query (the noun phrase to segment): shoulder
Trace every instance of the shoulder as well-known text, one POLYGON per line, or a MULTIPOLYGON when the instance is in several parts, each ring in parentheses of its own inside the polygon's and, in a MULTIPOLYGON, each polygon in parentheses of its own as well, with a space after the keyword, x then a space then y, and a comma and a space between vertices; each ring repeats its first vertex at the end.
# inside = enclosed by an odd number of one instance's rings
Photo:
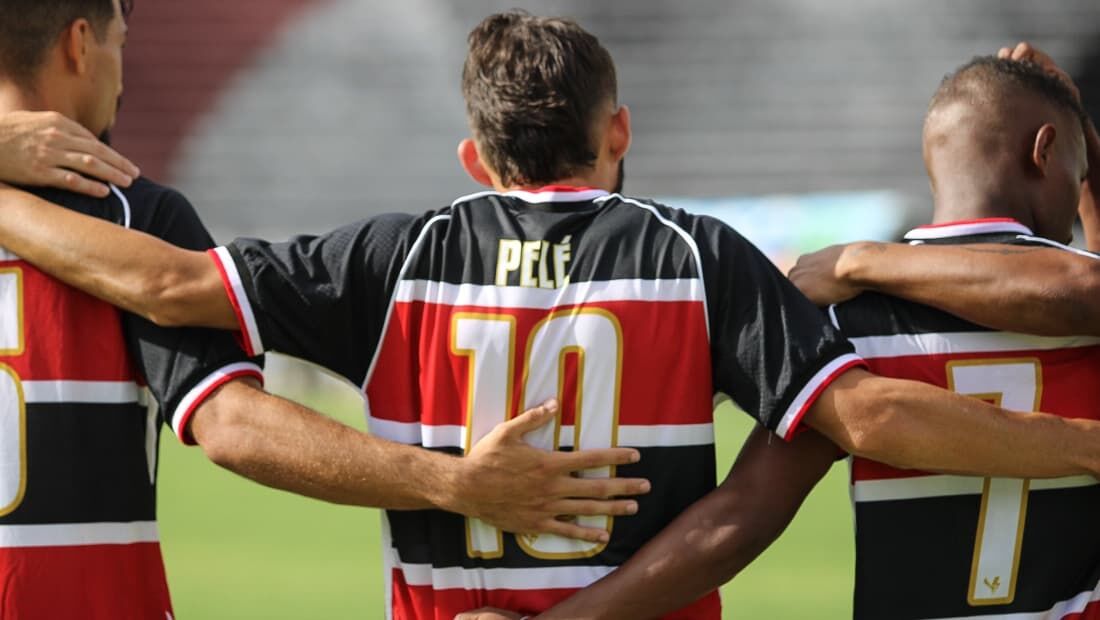
POLYGON ((190 201, 177 189, 160 184, 146 177, 139 177, 129 188, 112 188, 112 194, 126 202, 135 215, 139 213, 143 214, 165 208, 177 208, 192 212, 194 208, 190 201))

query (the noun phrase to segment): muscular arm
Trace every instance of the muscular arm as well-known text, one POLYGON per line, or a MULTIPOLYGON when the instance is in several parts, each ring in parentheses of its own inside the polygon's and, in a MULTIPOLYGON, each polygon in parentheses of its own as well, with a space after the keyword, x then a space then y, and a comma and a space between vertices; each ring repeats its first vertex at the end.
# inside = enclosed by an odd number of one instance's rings
POLYGON ((552 533, 594 541, 606 539, 607 531, 584 528, 554 518, 561 514, 631 514, 637 510, 633 500, 583 500, 576 497, 603 498, 647 492, 648 482, 637 479, 584 479, 571 476, 569 472, 609 463, 623 464, 637 460, 637 451, 623 449, 550 454, 531 447, 523 441, 523 434, 554 420, 555 406, 537 408, 499 426, 463 458, 380 439, 356 430, 289 401, 264 392, 248 379, 228 382, 198 408, 189 423, 189 431, 211 461, 262 484, 331 502, 391 509, 438 508, 480 518, 509 531, 521 533, 552 533))
POLYGON ((54 205, 28 193, 0 184, 0 245, 60 280, 160 325, 173 326, 184 325, 236 329, 238 324, 214 262, 202 252, 185 250, 145 233, 131 230, 54 205))
POLYGON ((791 280, 812 300, 821 305, 843 301, 865 290, 873 290, 936 307, 975 323, 1001 330, 1052 336, 1087 335, 1100 336, 1100 261, 1058 249, 999 245, 955 246, 908 245, 861 242, 845 246, 835 246, 801 258, 790 274, 791 280))
POLYGON ((657 617, 685 606, 731 579, 773 542, 787 526, 809 492, 828 470, 837 454, 836 447, 818 433, 807 432, 788 444, 759 427, 751 434, 725 481, 715 490, 689 508, 616 571, 540 615, 539 619, 577 619, 628 620, 657 617))
POLYGON ((806 423, 848 452, 897 467, 956 474, 1033 478, 1044 478, 1086 474, 1095 475, 1100 469, 1100 423, 1089 420, 1063 418, 1045 414, 1008 411, 976 399, 956 394, 919 382, 879 377, 857 368, 840 375, 818 398, 806 416, 806 423))

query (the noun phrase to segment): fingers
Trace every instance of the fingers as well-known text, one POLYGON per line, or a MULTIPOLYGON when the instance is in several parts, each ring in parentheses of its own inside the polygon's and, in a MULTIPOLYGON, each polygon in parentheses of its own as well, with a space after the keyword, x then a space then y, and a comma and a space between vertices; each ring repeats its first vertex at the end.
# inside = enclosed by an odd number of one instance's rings
POLYGON ((553 534, 568 538, 595 543, 606 543, 609 539, 609 534, 606 530, 602 529, 584 527, 580 526, 573 522, 550 519, 543 523, 539 529, 542 533, 553 534))
POLYGON ((108 186, 95 180, 89 179, 73 171, 60 168, 52 168, 46 175, 46 184, 53 187, 100 198, 105 197, 111 192, 108 186))
POLYGON ((562 499, 549 504, 546 508, 555 514, 577 516, 629 516, 638 513, 638 503, 633 500, 601 500, 579 499, 562 499))
POLYGON ((556 452, 549 455, 561 471, 577 471, 602 467, 635 463, 640 460, 640 454, 636 449, 628 448, 609 448, 601 449, 584 450, 573 452, 556 452))
POLYGON ((649 481, 643 478, 584 478, 570 477, 553 486, 552 495, 570 498, 604 498, 640 495, 648 493, 652 488, 649 481))
POLYGON ((523 435, 544 426, 555 418, 558 410, 558 400, 551 398, 539 405, 502 424, 502 432, 508 434, 523 435))
POLYGON ((94 178, 123 187, 128 187, 134 179, 120 170, 89 154, 68 152, 63 154, 61 166, 80 173, 85 176, 94 178))
POLYGON ((67 137, 59 141, 58 148, 90 156, 104 165, 127 177, 134 178, 140 175, 140 169, 126 158, 113 149, 97 139, 89 137, 67 137))

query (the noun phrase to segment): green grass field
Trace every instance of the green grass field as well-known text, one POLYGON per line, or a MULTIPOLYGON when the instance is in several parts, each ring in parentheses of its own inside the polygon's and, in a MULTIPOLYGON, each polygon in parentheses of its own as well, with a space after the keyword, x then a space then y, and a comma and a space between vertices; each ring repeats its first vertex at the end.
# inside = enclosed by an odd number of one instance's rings
MULTIPOLYGON (((264 488, 211 465, 198 449, 182 447, 168 432, 162 438, 160 474, 160 518, 164 552, 177 615, 181 619, 302 619, 383 618, 383 600, 378 511, 335 506, 264 488)), ((850 617, 853 562, 851 517, 843 462, 838 464, 811 496, 785 535, 745 572, 723 589, 726 618, 804 618, 837 619, 850 617)), ((719 411, 719 468, 724 475, 750 427, 749 419, 726 404, 719 411)), ((364 427, 360 411, 354 400, 344 398, 327 401, 327 411, 355 427, 364 427)))

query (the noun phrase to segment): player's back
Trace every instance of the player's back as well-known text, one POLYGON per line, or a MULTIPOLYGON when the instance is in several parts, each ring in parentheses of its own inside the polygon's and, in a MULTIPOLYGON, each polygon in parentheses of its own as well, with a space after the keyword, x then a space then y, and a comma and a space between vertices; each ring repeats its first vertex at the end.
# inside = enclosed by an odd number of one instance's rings
MULTIPOLYGON (((435 511, 389 513, 388 562, 392 570, 395 617, 448 618, 457 612, 487 605, 532 612, 544 609, 571 591, 606 575, 692 502, 714 487, 711 370, 704 286, 692 241, 655 206, 613 197, 592 198, 599 192, 548 192, 503 196, 492 194, 459 201, 422 232, 424 252, 411 252, 366 392, 372 407, 371 430, 391 438, 461 453, 507 417, 556 395, 563 402, 560 422, 528 437, 546 450, 632 446, 642 451, 641 463, 619 468, 618 475, 647 477, 653 492, 639 499, 640 513, 627 518, 581 517, 582 523, 614 532, 608 544, 585 543, 548 535, 527 537, 504 534, 476 520, 435 511)), ((716 601, 710 598, 679 616, 698 618, 716 614, 716 601)), ((609 476, 607 468, 586 475, 609 476)))
MULTIPOLYGON (((728 394, 767 429, 789 438, 825 386, 860 361, 850 345, 753 245, 719 221, 598 190, 549 186, 538 191, 489 192, 461 199, 448 208, 418 216, 389 214, 349 225, 322 236, 299 236, 281 244, 245 238, 213 251, 248 351, 276 350, 315 362, 365 388, 373 433, 397 441, 460 454, 501 421, 555 394, 563 405, 558 425, 527 436, 543 448, 638 447, 642 460, 615 473, 650 478, 653 491, 640 498, 639 514, 626 518, 585 518, 586 524, 612 531, 607 545, 593 545, 547 536, 517 538, 458 516, 435 511, 387 513, 385 542, 390 610, 397 618, 443 618, 487 604, 532 614, 612 571, 689 504, 714 488, 712 399, 716 391, 728 394)), ((721 614, 715 593, 675 617, 716 619, 721 614)), ((606 469, 585 475, 608 476, 606 469)))
MULTIPOLYGON (((1085 618, 1100 617, 1097 584, 1100 579, 1100 535, 1091 518, 1100 511, 1100 484, 1089 476, 1044 480, 988 479, 899 470, 855 456, 852 462, 852 494, 855 508, 857 557, 855 608, 856 618, 893 618, 1002 617, 1085 618)), ((932 308, 876 294, 866 294, 832 309, 838 325, 877 374, 919 380, 983 399, 1013 410, 1040 410, 1068 417, 1100 418, 1086 388, 1100 382, 1100 339, 1079 337, 1049 338, 991 331, 932 308)), ((1033 237, 1019 223, 994 220, 915 229, 906 237, 928 243, 1051 243, 1033 237)))
MULTIPOLYGON (((52 618, 164 618, 171 610, 159 547, 155 517, 155 484, 158 419, 146 403, 126 346, 118 310, 49 277, 12 254, 0 249, 0 617, 6 620, 52 618)), ((103 201, 50 190, 38 193, 78 211, 126 225, 130 216, 128 198, 117 190, 103 201)), ((144 180, 136 192, 148 191, 144 180)))

